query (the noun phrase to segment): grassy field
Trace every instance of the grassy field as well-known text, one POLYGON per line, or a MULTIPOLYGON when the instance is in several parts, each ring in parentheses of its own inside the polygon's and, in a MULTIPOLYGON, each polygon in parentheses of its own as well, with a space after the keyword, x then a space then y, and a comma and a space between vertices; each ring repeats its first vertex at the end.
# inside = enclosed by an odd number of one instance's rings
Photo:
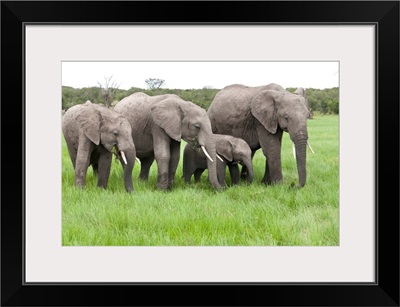
MULTIPOLYGON (((85 189, 73 188, 74 173, 65 143, 63 138, 62 163, 62 245, 67 246, 335 246, 339 245, 339 145, 338 116, 316 116, 308 122, 309 140, 315 153, 307 152, 307 183, 303 189, 290 188, 291 183, 298 183, 297 170, 288 133, 284 134, 282 153, 282 162, 284 183, 272 186, 266 186, 260 183, 264 173, 265 159, 260 149, 254 157, 254 183, 249 185, 244 182, 221 191, 214 191, 209 184, 206 171, 200 183, 185 184, 182 177, 182 154, 178 168, 174 189, 168 192, 156 191, 157 163, 153 164, 148 182, 139 181, 138 177, 140 166, 136 163, 133 173, 135 193, 129 194, 125 192, 122 169, 118 162, 113 161, 108 190, 104 190, 96 188, 97 180, 89 167, 85 189)), ((230 183, 228 171, 226 182, 230 183)))

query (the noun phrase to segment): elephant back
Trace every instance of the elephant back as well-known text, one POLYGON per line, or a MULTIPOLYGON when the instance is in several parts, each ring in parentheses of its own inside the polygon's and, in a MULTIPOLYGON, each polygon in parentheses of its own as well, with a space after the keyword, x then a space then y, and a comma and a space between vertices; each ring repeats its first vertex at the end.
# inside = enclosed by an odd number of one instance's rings
POLYGON ((78 134, 79 126, 76 121, 76 118, 79 114, 81 110, 82 106, 82 105, 78 104, 69 108, 65 113, 62 119, 62 131, 66 139, 71 139, 72 137, 73 136, 78 134))
POLYGON ((124 98, 115 105, 114 110, 116 112, 127 118, 131 125, 132 126, 146 116, 150 111, 151 106, 149 99, 151 97, 143 93, 136 93, 124 98))
POLYGON ((254 89, 241 85, 233 85, 225 88, 218 92, 207 111, 207 114, 210 119, 213 133, 227 134, 237 136, 241 136, 235 133, 235 130, 241 130, 244 122, 246 122, 248 115, 250 112, 250 105, 254 89))

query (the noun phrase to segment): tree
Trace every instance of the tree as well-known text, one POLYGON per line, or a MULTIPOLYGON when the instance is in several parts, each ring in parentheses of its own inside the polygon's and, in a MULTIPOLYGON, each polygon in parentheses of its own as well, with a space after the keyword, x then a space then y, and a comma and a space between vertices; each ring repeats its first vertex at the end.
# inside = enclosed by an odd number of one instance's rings
POLYGON ((158 89, 164 85, 165 85, 165 80, 156 78, 149 78, 145 80, 145 82, 149 88, 149 89, 153 90, 154 89, 158 89))
POLYGON ((101 91, 106 107, 108 108, 110 107, 116 92, 119 86, 114 80, 111 84, 112 75, 109 78, 105 77, 105 82, 103 86, 99 81, 98 83, 100 87, 101 91))

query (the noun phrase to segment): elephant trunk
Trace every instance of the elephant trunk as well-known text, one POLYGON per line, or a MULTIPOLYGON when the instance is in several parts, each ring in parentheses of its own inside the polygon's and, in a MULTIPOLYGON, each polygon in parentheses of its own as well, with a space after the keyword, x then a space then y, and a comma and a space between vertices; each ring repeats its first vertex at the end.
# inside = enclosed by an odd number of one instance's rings
POLYGON ((295 141, 296 158, 297 166, 299 181, 298 187, 304 187, 304 186, 306 182, 306 174, 307 176, 306 169, 306 154, 307 142, 307 138, 303 138, 295 141))
POLYGON ((218 180, 217 171, 217 161, 216 148, 215 141, 211 140, 213 141, 208 141, 205 146, 205 148, 209 155, 212 160, 208 159, 207 160, 208 176, 210 183, 214 189, 218 189, 222 188, 218 180))
POLYGON ((124 158, 120 159, 123 166, 124 174, 124 181, 125 187, 127 192, 132 192, 134 191, 132 179, 132 173, 136 157, 136 151, 133 149, 128 149, 120 151, 121 155, 121 157, 123 157, 122 152, 124 153, 126 161, 126 164, 124 160, 124 158))
POLYGON ((252 183, 253 181, 253 166, 252 161, 251 159, 247 160, 242 161, 242 165, 246 168, 247 168, 247 178, 246 178, 248 183, 252 183))

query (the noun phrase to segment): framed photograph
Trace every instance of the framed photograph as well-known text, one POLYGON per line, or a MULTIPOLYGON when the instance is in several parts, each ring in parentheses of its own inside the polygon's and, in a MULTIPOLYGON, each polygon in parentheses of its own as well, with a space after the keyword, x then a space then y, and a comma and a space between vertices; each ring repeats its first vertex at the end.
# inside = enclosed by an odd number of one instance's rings
MULTIPOLYGON (((2 46, 1 83, 2 110, 1 301, 2 306, 131 306, 210 305, 223 306, 399 306, 399 143, 399 1, 316 1, 190 2, 148 1, 33 2, 3 1, 1 5, 2 46), (268 84, 261 92, 275 102, 274 115, 279 118, 282 168, 275 171, 274 152, 263 144, 273 144, 273 138, 252 145, 252 163, 242 175, 253 180, 235 185, 236 163, 227 174, 227 187, 219 189, 224 183, 212 175, 212 164, 197 184, 184 182, 182 162, 166 169, 176 173, 175 180, 162 173, 164 155, 157 149, 151 159, 146 154, 144 136, 162 143, 168 130, 164 123, 174 123, 177 117, 169 118, 173 105, 151 107, 154 114, 161 107, 159 115, 151 114, 152 132, 160 130, 163 136, 140 132, 132 158, 132 181, 119 140, 104 148, 116 146, 110 177, 102 181, 103 171, 91 155, 91 165, 82 181, 75 172, 74 154, 62 126, 66 118, 77 119, 70 127, 84 127, 72 109, 79 103, 117 114, 122 98, 140 95, 149 105, 153 95, 170 95, 167 100, 178 105, 177 94, 191 111, 180 106, 181 135, 168 138, 171 158, 176 143, 185 159, 182 143, 198 149, 203 141, 193 135, 203 124, 193 127, 183 114, 207 114, 216 132, 216 112, 219 95, 228 95, 232 87, 237 91, 268 84), (307 177, 301 165, 300 147, 291 145, 302 130, 293 131, 289 123, 297 104, 283 111, 277 106, 278 96, 302 101, 308 132, 307 177), (139 173, 154 161, 148 181, 138 181, 139 173), (21 161, 5 162, 7 152, 21 154, 21 161), (161 117, 160 127, 154 126, 161 117)), ((263 120, 255 114, 259 99, 251 98, 251 113, 246 113, 246 131, 263 120)), ((239 113, 231 113, 229 106, 219 108, 232 126, 239 113)), ((245 100, 230 99, 234 111, 245 106, 245 100)), ((112 128, 113 137, 124 132, 112 128)), ((219 154, 210 151, 216 161, 219 154)), ((108 115, 101 115, 102 125, 108 115)), ((104 136, 107 129, 98 128, 104 136)), ((275 131, 263 134, 275 136, 275 131)))

